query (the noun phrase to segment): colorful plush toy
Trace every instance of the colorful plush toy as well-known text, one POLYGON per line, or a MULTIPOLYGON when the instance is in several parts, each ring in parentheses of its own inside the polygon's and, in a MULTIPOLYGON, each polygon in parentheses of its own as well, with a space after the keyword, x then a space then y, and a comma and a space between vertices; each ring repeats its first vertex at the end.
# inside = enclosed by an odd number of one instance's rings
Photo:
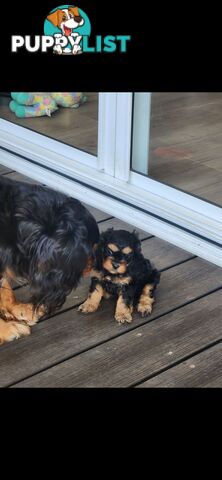
POLYGON ((18 118, 33 117, 37 117, 46 115, 49 116, 59 108, 59 106, 66 107, 77 108, 86 101, 86 97, 80 92, 12 92, 11 96, 13 100, 10 102, 9 107, 15 114, 18 118))
POLYGON ((46 115, 49 116, 55 111, 58 110, 55 100, 52 98, 50 94, 44 93, 40 93, 12 92, 10 96, 14 99, 10 102, 9 107, 13 113, 14 112, 16 116, 20 118, 29 117, 37 117, 46 115))
POLYGON ((54 100, 55 100, 57 105, 59 106, 66 107, 77 108, 88 99, 80 92, 52 92, 51 95, 54 100))

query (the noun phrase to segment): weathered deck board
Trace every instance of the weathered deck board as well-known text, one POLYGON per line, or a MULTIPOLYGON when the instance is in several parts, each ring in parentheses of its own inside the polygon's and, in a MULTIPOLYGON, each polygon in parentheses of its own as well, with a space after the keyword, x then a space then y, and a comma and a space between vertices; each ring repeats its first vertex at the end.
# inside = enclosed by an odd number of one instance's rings
MULTIPOLYGON (((33 327, 31 336, 2 346, 0 350, 0 386, 29 387, 122 387, 136 386, 142 388, 161 387, 215 387, 222 386, 222 376, 221 345, 210 346, 222 339, 221 313, 222 309, 222 269, 152 236, 146 232, 138 230, 139 236, 142 241, 144 255, 152 261, 158 269, 162 270, 161 282, 157 291, 157 300, 153 313, 149 318, 143 319, 135 313, 133 323, 121 326, 117 325, 113 317, 115 306, 114 301, 104 301, 97 313, 85 316, 77 311, 77 306, 86 298, 88 291, 89 279, 83 281, 77 290, 73 291, 59 313, 33 327)), ((133 227, 101 211, 86 205, 99 223, 99 230, 103 231, 110 227, 132 231, 133 227)), ((39 183, 15 172, 9 173, 5 167, 0 167, 0 173, 17 180, 39 183)), ((25 302, 29 296, 29 287, 19 287, 16 291, 16 297, 25 302)))
MULTIPOLYGON (((203 347, 208 343, 216 341, 222 337, 221 319, 222 299, 221 290, 182 308, 163 317, 94 348, 43 372, 19 384, 19 386, 30 387, 128 387, 155 373, 203 347)), ((219 372, 222 379, 222 372, 219 372)), ((220 367, 222 362, 220 357, 220 367)))
POLYGON ((215 388, 222 387, 222 343, 220 343, 194 356, 174 367, 139 385, 140 388, 196 388, 215 388))
POLYGON ((161 270, 171 267, 176 264, 183 262, 190 259, 195 258, 192 254, 186 251, 174 246, 166 241, 153 237, 149 239, 142 242, 142 252, 146 258, 150 259, 151 263, 155 265, 155 267, 161 270))
MULTIPOLYGON (((99 343, 106 341, 113 337, 124 334, 128 331, 177 308, 209 292, 209 288, 214 289, 222 286, 222 269, 198 259, 194 259, 163 272, 161 282, 158 288, 157 301, 152 315, 148 319, 143 319, 135 313, 133 323, 121 326, 117 325, 113 317, 114 311, 114 301, 104 301, 97 313, 86 316, 73 309, 44 321, 33 327, 31 336, 1 347, 0 358, 0 385, 2 386, 10 384, 62 360, 94 346, 99 343)), ((194 308, 194 302, 190 309, 194 308)))

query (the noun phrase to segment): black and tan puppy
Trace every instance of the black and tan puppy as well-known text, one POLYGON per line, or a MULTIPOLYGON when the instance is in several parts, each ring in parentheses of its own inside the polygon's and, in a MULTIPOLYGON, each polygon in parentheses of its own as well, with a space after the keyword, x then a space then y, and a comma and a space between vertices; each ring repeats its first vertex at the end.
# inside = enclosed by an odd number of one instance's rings
POLYGON ((115 315, 116 321, 120 323, 131 322, 132 318, 133 308, 135 307, 140 314, 144 316, 151 314, 154 300, 154 292, 158 283, 160 278, 160 274, 156 269, 152 267, 150 261, 145 259, 141 251, 141 243, 136 234, 123 230, 117 230, 109 229, 101 234, 100 241, 97 249, 94 267, 91 273, 92 279, 88 298, 78 309, 84 313, 95 312, 98 308, 102 298, 108 298, 114 295, 117 299, 115 315))

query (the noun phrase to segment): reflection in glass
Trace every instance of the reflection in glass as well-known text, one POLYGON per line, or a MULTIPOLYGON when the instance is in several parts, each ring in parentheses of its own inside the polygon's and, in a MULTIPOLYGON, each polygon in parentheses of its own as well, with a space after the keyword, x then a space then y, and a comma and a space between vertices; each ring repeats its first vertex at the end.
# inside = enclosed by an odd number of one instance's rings
POLYGON ((19 118, 10 110, 9 105, 12 99, 9 92, 0 92, 0 118, 1 118, 30 129, 34 131, 65 143, 97 156, 98 121, 98 92, 91 92, 83 93, 83 98, 87 101, 82 102, 78 108, 73 108, 73 105, 66 107, 59 105, 57 110, 51 113, 51 117, 47 115, 30 118, 19 118))
POLYGON ((154 179, 192 194, 211 202, 222 205, 222 93, 218 92, 202 93, 167 93, 135 93, 134 99, 133 147, 132 152, 132 170, 148 175, 154 179))

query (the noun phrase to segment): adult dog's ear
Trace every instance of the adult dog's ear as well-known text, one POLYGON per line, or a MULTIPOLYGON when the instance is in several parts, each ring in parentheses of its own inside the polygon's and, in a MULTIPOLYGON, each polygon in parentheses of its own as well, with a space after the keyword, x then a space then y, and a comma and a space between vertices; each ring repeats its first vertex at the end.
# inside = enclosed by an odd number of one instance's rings
POLYGON ((59 9, 52 13, 47 16, 47 20, 48 20, 56 27, 58 27, 61 23, 63 14, 62 10, 59 9))

